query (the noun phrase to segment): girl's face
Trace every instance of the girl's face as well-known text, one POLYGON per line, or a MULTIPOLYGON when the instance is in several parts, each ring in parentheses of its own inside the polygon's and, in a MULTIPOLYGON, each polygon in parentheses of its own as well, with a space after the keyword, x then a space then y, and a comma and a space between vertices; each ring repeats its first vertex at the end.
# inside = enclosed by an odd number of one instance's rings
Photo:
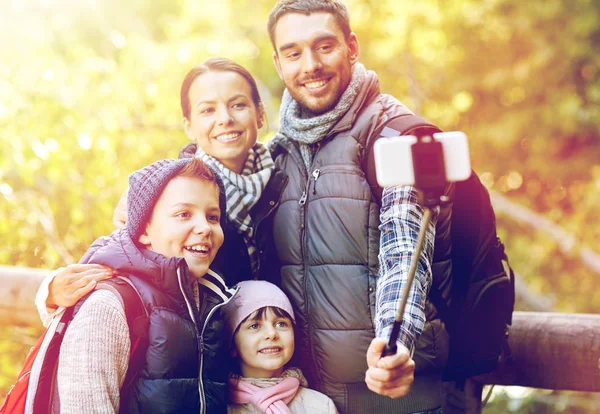
POLYGON ((262 108, 257 108, 252 99, 251 85, 238 73, 228 71, 226 72, 209 71, 197 77, 192 84, 189 91, 190 111, 189 119, 184 120, 186 135, 208 154, 214 157, 226 167, 234 172, 241 173, 250 148, 256 143, 258 130, 262 125, 262 108))
POLYGON ((292 322, 288 317, 276 315, 270 307, 267 307, 259 320, 256 316, 256 312, 249 316, 245 321, 241 323, 234 337, 234 342, 240 361, 241 374, 245 377, 262 378, 278 377, 282 374, 284 365, 288 363, 294 353, 294 334, 292 322))

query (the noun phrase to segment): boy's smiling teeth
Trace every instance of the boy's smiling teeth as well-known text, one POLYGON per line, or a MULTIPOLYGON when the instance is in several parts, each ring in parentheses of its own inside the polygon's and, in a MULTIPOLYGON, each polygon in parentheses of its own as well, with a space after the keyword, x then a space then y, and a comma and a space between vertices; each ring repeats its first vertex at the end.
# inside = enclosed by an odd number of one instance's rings
POLYGON ((204 245, 196 245, 192 246, 186 246, 185 249, 189 251, 196 252, 200 252, 205 253, 209 251, 209 247, 204 245))
POLYGON ((320 87, 326 84, 328 82, 324 80, 318 80, 320 81, 315 81, 304 84, 306 85, 304 86, 311 89, 320 87))
POLYGON ((234 133, 229 133, 220 135, 216 137, 217 140, 222 141, 227 141, 232 140, 238 137, 241 133, 237 132, 232 132, 234 133))

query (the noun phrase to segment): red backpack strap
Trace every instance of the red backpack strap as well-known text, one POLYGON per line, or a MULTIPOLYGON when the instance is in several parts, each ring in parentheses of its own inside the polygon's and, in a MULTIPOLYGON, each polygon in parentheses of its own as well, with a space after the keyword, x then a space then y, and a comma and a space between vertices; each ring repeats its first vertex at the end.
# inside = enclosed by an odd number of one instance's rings
POLYGON ((33 365, 48 331, 45 331, 30 350, 25 360, 25 362, 18 376, 15 384, 10 389, 5 399, 3 404, 0 408, 0 414, 21 414, 25 412, 27 398, 27 394, 33 365))

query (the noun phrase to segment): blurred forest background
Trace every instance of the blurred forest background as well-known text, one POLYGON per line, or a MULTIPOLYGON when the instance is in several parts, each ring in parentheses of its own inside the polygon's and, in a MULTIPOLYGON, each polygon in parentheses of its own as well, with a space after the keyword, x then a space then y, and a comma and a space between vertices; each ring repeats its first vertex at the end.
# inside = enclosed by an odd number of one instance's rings
MULTIPOLYGON (((265 21, 275 0, 0 0, 0 264, 52 269, 75 262, 95 238, 112 231, 111 213, 126 185, 129 173, 155 160, 175 156, 186 142, 179 103, 180 82, 191 67, 210 56, 225 56, 242 63, 258 78, 268 113, 269 131, 263 131, 265 141, 277 128, 282 84, 274 69, 265 21)), ((600 22, 600 0, 346 0, 361 47, 361 61, 379 74, 383 89, 446 130, 463 130, 469 135, 473 166, 494 195, 501 237, 506 243, 511 263, 529 291, 552 311, 592 313, 600 312, 600 291, 598 255, 600 242, 600 22)), ((598 412, 598 396, 508 388, 497 391, 484 412, 575 413, 598 412)), ((14 380, 25 355, 41 330, 0 325, 0 403, 14 380)), ((518 310, 528 309, 528 303, 518 303, 518 310)))

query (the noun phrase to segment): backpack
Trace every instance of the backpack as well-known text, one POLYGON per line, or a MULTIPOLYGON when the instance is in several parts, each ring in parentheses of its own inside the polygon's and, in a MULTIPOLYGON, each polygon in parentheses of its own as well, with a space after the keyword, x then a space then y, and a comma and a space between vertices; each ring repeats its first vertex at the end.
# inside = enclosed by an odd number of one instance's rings
MULTIPOLYGON (((10 389, 0 410, 0 414, 45 413, 51 412, 60 348, 65 332, 77 311, 75 306, 66 309, 62 315, 48 327, 31 349, 16 382, 10 389)), ((140 295, 128 278, 116 277, 99 283, 97 288, 110 289, 118 293, 123 301, 130 335, 131 345, 129 365, 122 389, 126 391, 135 379, 143 364, 147 342, 148 316, 140 295)))
MULTIPOLYGON (((445 190, 451 201, 452 288, 449 301, 444 300, 435 285, 431 287, 429 298, 436 308, 450 336, 448 361, 444 369, 443 381, 456 381, 460 385, 469 377, 494 371, 500 362, 509 360, 508 333, 512 320, 515 298, 514 273, 510 267, 501 241, 496 232, 495 216, 487 190, 473 170, 471 176, 465 181, 452 183, 445 190)), ((363 159, 363 168, 376 201, 381 202, 382 188, 377 184, 372 146, 377 138, 404 135, 426 136, 441 131, 430 123, 412 114, 405 114, 387 122, 385 127, 366 144, 369 156, 363 159)))

